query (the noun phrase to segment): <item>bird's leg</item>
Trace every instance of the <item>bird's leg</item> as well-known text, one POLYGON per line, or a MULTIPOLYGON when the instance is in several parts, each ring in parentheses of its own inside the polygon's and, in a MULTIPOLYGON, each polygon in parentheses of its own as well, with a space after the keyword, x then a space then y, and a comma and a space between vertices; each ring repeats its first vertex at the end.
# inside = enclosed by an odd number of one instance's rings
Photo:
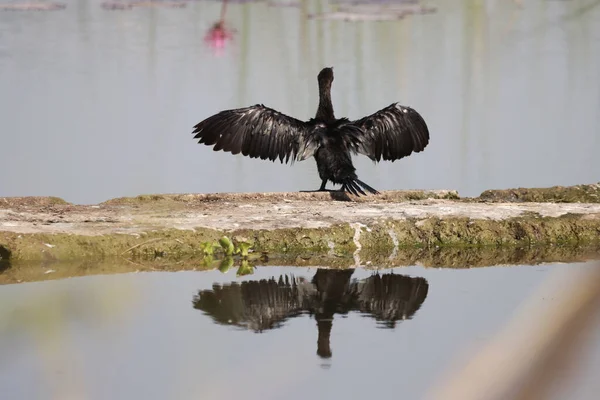
POLYGON ((320 188, 316 190, 303 190, 299 192, 320 192, 327 191, 331 191, 325 188, 326 187, 327 179, 323 179, 320 188))
POLYGON ((323 191, 327 190, 324 188, 326 187, 327 179, 323 179, 322 182, 321 187, 320 185, 319 191, 323 191))

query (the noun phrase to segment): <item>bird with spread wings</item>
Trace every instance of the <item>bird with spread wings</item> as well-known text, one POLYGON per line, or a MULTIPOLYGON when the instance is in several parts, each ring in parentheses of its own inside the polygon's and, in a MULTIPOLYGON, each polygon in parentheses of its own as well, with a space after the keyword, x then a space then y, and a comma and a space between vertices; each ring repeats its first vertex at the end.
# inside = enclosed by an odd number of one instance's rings
POLYGON ((346 118, 335 119, 331 97, 331 87, 333 80, 333 68, 325 68, 318 74, 319 94, 319 104, 315 118, 306 121, 302 121, 260 104, 248 107, 222 111, 194 125, 193 135, 200 143, 212 147, 214 151, 222 151, 273 161, 279 159, 281 163, 294 163, 314 156, 322 183, 318 191, 326 191, 326 182, 342 185, 340 190, 357 195, 366 195, 365 190, 373 194, 379 192, 357 178, 350 154, 362 154, 377 162, 398 160, 424 150, 429 142, 429 130, 422 116, 414 109, 394 103, 366 117, 353 121, 346 118))

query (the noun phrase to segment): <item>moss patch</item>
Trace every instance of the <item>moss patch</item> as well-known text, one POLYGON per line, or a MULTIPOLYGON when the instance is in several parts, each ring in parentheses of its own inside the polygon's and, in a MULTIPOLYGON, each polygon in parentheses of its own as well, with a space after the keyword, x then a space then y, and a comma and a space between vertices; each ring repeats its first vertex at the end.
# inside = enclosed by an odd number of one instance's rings
POLYGON ((339 224, 324 228, 292 228, 268 230, 241 230, 229 232, 200 228, 194 231, 174 229, 157 230, 138 235, 116 234, 90 236, 66 234, 21 234, 0 232, 0 246, 11 254, 12 260, 61 260, 123 256, 146 259, 159 257, 175 260, 185 257, 203 254, 203 242, 216 241, 224 235, 233 238, 236 243, 243 239, 254 251, 263 252, 299 254, 304 253, 327 254, 333 251, 337 254, 350 254, 356 250, 355 237, 358 229, 361 254, 372 255, 391 252, 395 248, 468 247, 496 246, 581 245, 600 242, 600 219, 577 215, 566 215, 555 218, 534 215, 500 220, 460 218, 430 218, 418 220, 390 220, 376 222, 360 228, 353 224, 339 224))
POLYGON ((568 186, 557 186, 546 188, 523 188, 500 190, 486 190, 479 196, 478 200, 493 202, 545 202, 568 203, 600 203, 600 183, 596 184, 568 186))
POLYGON ((34 207, 49 207, 57 205, 66 205, 70 203, 61 198, 49 196, 47 197, 31 196, 26 197, 4 197, 0 198, 0 207, 7 207, 9 208, 25 206, 34 207))
POLYGON ((145 258, 151 258, 159 256, 177 259, 185 255, 201 254, 201 242, 216 240, 221 236, 220 232, 208 229, 199 229, 194 232, 174 229, 164 229, 136 235, 122 234, 99 235, 94 236, 63 234, 18 234, 6 232, 0 232, 0 244, 11 251, 13 260, 63 260, 87 258, 101 258, 119 256, 125 256, 145 258))

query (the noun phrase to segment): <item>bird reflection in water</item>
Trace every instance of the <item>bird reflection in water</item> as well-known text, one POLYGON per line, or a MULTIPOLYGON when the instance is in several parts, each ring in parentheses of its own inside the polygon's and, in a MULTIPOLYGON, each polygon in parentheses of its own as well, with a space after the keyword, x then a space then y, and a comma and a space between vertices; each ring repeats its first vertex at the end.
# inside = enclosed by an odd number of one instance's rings
POLYGON ((351 279, 355 269, 342 270, 318 269, 311 281, 292 275, 282 275, 278 278, 245 281, 240 283, 234 282, 224 285, 214 284, 212 290, 201 290, 193 300, 194 308, 201 310, 219 324, 230 325, 260 333, 271 329, 280 328, 287 319, 306 314, 314 316, 318 327, 317 354, 323 358, 331 358, 330 336, 335 314, 345 315, 352 311, 358 312, 375 319, 384 328, 395 328, 396 322, 411 318, 421 306, 428 294, 428 283, 424 278, 407 276, 390 273, 381 275, 377 273, 363 280, 351 279))

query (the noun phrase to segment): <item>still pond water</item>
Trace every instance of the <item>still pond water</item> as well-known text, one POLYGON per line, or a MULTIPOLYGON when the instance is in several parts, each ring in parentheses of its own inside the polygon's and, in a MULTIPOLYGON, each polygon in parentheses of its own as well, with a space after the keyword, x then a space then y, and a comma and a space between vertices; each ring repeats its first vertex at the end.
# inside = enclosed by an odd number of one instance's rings
MULTIPOLYGON (((281 267, 258 267, 252 275, 236 278, 235 272, 158 272, 84 277, 0 286, 0 391, 6 399, 158 399, 341 399, 392 398, 421 399, 447 372, 503 328, 524 301, 535 295, 550 306, 563 293, 541 293, 535 289, 553 272, 593 268, 591 264, 547 264, 535 266, 478 268, 466 270, 409 267, 376 271, 281 267), (297 282, 295 292, 284 283, 297 282), (262 279, 274 279, 271 283, 258 283, 262 279)), ((595 399, 600 358, 600 340, 595 340, 584 360, 584 373, 577 375, 563 368, 557 373, 576 377, 567 392, 556 392, 554 398, 595 399)), ((599 338, 600 324, 591 334, 599 338)))
POLYGON ((457 189, 464 196, 476 195, 488 188, 547 186, 599 182, 600 162, 600 2, 596 0, 526 0, 519 2, 506 0, 429 0, 426 5, 437 7, 437 12, 390 22, 348 22, 308 19, 308 14, 332 10, 332 4, 318 0, 299 1, 300 7, 272 7, 269 2, 230 4, 226 14, 227 27, 237 31, 219 55, 204 42, 204 36, 221 15, 221 3, 210 1, 189 1, 184 8, 139 8, 123 11, 103 10, 100 0, 63 0, 67 8, 52 12, 0 12, 0 118, 2 124, 0 196, 55 195, 76 203, 93 203, 120 196, 174 192, 291 191, 317 188, 320 182, 312 159, 291 167, 214 152, 191 139, 192 125, 221 110, 261 103, 304 120, 314 115, 317 104, 316 74, 323 66, 335 66, 333 100, 337 115, 358 118, 398 101, 416 108, 426 119, 433 137, 426 151, 398 162, 375 165, 363 156, 355 158, 360 178, 378 189, 457 189))

